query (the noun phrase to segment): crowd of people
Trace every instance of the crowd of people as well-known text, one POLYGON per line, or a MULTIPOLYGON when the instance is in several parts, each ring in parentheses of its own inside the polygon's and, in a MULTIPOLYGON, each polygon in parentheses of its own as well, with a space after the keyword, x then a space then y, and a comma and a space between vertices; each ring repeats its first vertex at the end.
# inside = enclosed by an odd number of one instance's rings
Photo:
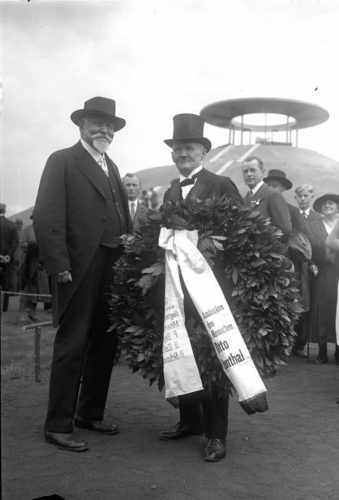
POLYGON ((23 323, 38 322, 37 310, 37 306, 40 301, 44 304, 44 309, 48 311, 51 309, 50 280, 39 256, 39 251, 32 223, 24 227, 22 219, 18 218, 13 221, 5 217, 6 209, 5 204, 0 204, 0 213, 1 235, 0 243, 1 247, 1 263, 0 271, 1 289, 4 291, 2 299, 2 311, 6 312, 8 309, 10 297, 19 293, 20 298, 19 305, 20 313, 19 322, 23 323))
MULTIPOLYGON (((337 298, 339 268, 339 195, 331 193, 316 197, 312 185, 304 184, 294 188, 296 205, 288 204, 282 194, 294 186, 282 170, 272 169, 267 172, 261 158, 253 156, 245 158, 241 167, 248 191, 243 200, 231 179, 213 174, 203 167, 205 156, 211 148, 211 142, 203 134, 204 123, 199 115, 183 114, 174 116, 173 138, 165 140, 180 176, 171 184, 162 201, 157 189, 143 190, 138 176, 133 173, 126 174, 121 180, 118 168, 106 153, 115 133, 125 126, 125 120, 117 115, 115 100, 97 96, 85 102, 84 107, 73 112, 70 118, 79 129, 80 138, 78 144, 51 154, 43 172, 33 213, 33 224, 22 239, 27 246, 26 257, 31 256, 30 264, 24 265, 26 278, 35 275, 38 291, 52 289, 54 323, 57 328, 51 370, 48 408, 44 431, 46 441, 67 450, 79 452, 88 450, 88 444, 74 435, 74 426, 110 435, 119 433, 117 425, 104 421, 104 412, 116 348, 116 337, 106 333, 108 326, 108 307, 105 295, 112 281, 113 266, 122 254, 121 236, 139 231, 142 221, 150 210, 157 211, 163 203, 182 201, 188 206, 194 197, 202 199, 225 196, 236 203, 258 211, 276 227, 280 229, 298 281, 304 311, 295 327, 297 333, 294 354, 305 357, 310 340, 318 342, 317 364, 328 363, 327 343, 336 343, 335 360, 339 365, 337 298)), ((179 439, 188 435, 205 433, 207 440, 203 458, 209 462, 215 462, 225 457, 228 416, 228 396, 218 398, 212 389, 212 397, 203 391, 179 396, 180 423, 161 432, 161 440, 179 439)), ((19 241, 14 224, 5 227, 3 214, 1 218, 1 286, 6 289, 7 264, 12 262, 19 241), (13 232, 13 244, 3 245, 3 235, 13 232)), ((29 312, 34 319, 33 305, 25 305, 29 312)))

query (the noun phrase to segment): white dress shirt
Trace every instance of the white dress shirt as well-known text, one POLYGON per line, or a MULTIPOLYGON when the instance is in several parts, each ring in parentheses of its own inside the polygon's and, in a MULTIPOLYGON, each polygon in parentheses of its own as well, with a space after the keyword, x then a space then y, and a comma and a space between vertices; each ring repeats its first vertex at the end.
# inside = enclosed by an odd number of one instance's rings
POLYGON ((99 165, 107 176, 109 175, 108 169, 105 158, 105 155, 100 153, 96 150, 90 145, 81 138, 80 140, 82 145, 84 148, 92 157, 99 165))
POLYGON ((249 193, 251 196, 255 195, 260 188, 264 185, 264 181, 260 181, 255 187, 250 189, 249 192, 249 193))

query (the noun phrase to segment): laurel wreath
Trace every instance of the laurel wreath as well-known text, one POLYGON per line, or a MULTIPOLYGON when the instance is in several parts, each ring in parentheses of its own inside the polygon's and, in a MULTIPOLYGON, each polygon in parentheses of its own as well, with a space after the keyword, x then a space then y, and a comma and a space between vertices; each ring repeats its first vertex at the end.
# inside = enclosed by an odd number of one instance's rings
MULTIPOLYGON (((124 253, 115 266, 115 279, 109 299, 111 318, 110 331, 117 333, 119 340, 118 355, 122 354, 128 365, 134 372, 139 371, 151 384, 157 382, 159 389, 163 388, 162 342, 164 301, 164 251, 158 247, 158 238, 161 226, 176 229, 198 229, 199 235, 198 247, 208 262, 225 291, 225 295, 254 362, 262 376, 272 376, 279 365, 285 364, 291 352, 295 336, 294 325, 302 310, 295 276, 291 262, 286 255, 286 248, 281 231, 273 226, 255 210, 240 206, 224 197, 196 201, 187 206, 182 202, 167 202, 161 212, 145 214, 138 233, 123 239, 124 253)), ((211 341, 196 310, 192 306, 186 315, 186 325, 203 384, 208 391, 216 387, 222 392, 231 388, 213 348, 211 341)))

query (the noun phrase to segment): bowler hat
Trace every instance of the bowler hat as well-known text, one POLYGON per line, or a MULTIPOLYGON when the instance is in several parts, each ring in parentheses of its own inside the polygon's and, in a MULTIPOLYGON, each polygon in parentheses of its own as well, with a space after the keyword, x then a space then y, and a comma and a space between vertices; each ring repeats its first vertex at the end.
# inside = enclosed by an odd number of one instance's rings
POLYGON ((337 205, 339 210, 339 195, 330 193, 326 193, 315 200, 313 204, 313 208, 318 212, 322 211, 321 210, 321 207, 324 202, 328 200, 334 201, 337 205))
POLYGON ((281 170, 277 169, 271 169, 273 170, 269 170, 268 175, 263 180, 266 182, 272 180, 276 180, 278 181, 284 186, 285 190, 289 190, 293 185, 292 183, 287 177, 285 172, 281 170))
POLYGON ((185 113, 173 116, 173 138, 165 140, 163 141, 171 148, 175 142, 192 142, 202 144, 208 152, 211 148, 211 141, 203 136, 204 121, 199 115, 185 113))
POLYGON ((74 111, 71 115, 71 120, 77 125, 79 125, 80 121, 84 116, 97 115, 101 115, 113 122, 114 130, 117 131, 121 129, 125 126, 126 122, 124 119, 116 116, 115 111, 116 104, 114 100, 109 98, 101 97, 94 97, 84 102, 84 108, 74 111))

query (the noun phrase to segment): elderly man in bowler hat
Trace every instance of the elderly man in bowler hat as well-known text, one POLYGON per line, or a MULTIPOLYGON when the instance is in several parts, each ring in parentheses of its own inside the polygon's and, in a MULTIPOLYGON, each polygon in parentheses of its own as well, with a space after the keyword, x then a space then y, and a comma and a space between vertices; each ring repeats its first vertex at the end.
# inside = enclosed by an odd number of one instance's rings
MULTIPOLYGON (((203 168, 204 157, 211 147, 211 141, 203 136, 203 129, 204 123, 200 115, 188 114, 179 114, 174 117, 174 129, 173 138, 164 141, 172 150, 172 158, 179 172, 179 177, 173 181, 164 196, 164 206, 169 202, 182 200, 188 206, 197 198, 201 200, 225 195, 236 202, 242 204, 242 199, 236 187, 229 178, 216 175, 203 168)), ((225 393, 224 398, 220 398, 212 387, 212 392, 204 391, 179 396, 180 421, 175 426, 161 432, 160 439, 165 440, 176 440, 191 435, 200 434, 204 432, 207 438, 207 442, 204 453, 204 459, 209 462, 216 462, 223 458, 226 452, 225 445, 228 420, 228 397, 225 393)), ((186 318, 196 310, 182 282, 184 293, 184 305, 186 318)))
POLYGON ((112 276, 112 266, 121 254, 120 237, 131 229, 127 200, 118 169, 106 153, 116 132, 125 126, 125 120, 116 115, 114 100, 102 97, 95 97, 85 102, 84 107, 71 113, 71 120, 79 127, 80 139, 74 146, 54 152, 48 159, 41 180, 33 214, 34 227, 43 262, 52 279, 53 289, 53 310, 55 323, 59 325, 55 339, 50 381, 49 403, 45 427, 45 438, 49 442, 69 451, 82 452, 88 449, 87 443, 73 435, 73 425, 112 436, 118 432, 117 425, 106 423, 103 418, 115 352, 116 339, 114 333, 107 333, 107 306, 105 295, 112 276))

